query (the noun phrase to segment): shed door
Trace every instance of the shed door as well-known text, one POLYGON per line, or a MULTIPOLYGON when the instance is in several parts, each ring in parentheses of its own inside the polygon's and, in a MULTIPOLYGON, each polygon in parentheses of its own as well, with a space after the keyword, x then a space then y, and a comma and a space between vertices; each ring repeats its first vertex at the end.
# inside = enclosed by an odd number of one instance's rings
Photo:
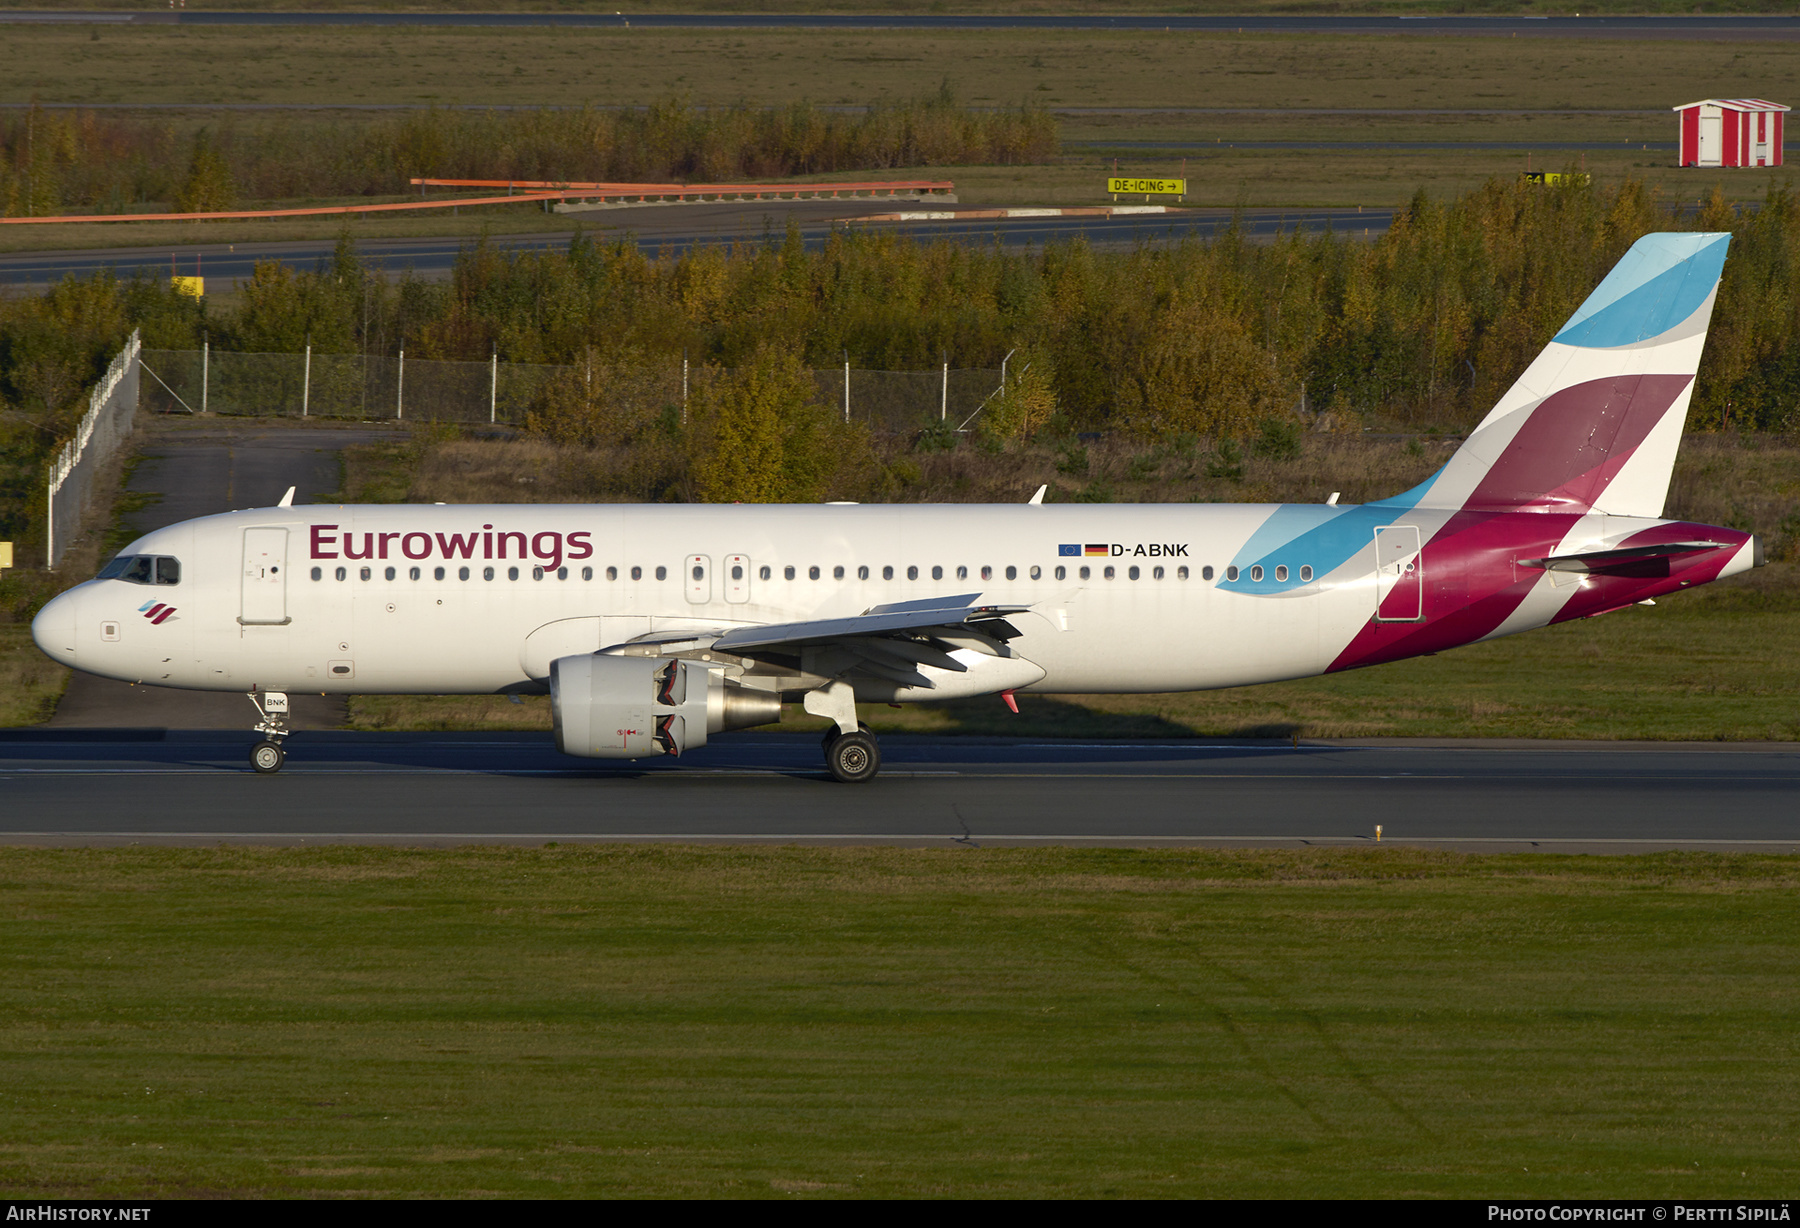
POLYGON ((285 607, 287 574, 286 551, 288 530, 284 528, 250 528, 244 532, 240 623, 247 625, 284 625, 290 621, 285 607))
POLYGON ((1418 621, 1422 616, 1421 538, 1419 527, 1411 525, 1393 525, 1376 528, 1375 533, 1377 572, 1377 621, 1418 621))
POLYGON ((1723 150, 1722 114, 1715 108, 1702 108, 1699 120, 1699 143, 1698 164, 1704 166, 1716 166, 1721 165, 1723 150))

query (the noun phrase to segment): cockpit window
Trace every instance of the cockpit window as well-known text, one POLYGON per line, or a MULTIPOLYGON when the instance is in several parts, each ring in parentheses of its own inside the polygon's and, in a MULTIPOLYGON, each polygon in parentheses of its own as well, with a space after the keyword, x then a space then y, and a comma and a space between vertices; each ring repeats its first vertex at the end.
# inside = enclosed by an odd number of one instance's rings
POLYGON ((170 586, 180 584, 181 572, 180 560, 165 556, 118 556, 106 564, 98 574, 97 579, 117 579, 132 583, 170 586))

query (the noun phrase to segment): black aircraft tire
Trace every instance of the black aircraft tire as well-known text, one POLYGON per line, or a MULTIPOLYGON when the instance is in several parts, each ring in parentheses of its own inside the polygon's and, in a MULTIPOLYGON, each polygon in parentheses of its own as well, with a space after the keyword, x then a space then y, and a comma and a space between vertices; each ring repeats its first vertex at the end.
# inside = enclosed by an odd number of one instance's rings
POLYGON ((253 746, 250 753, 250 762, 255 771, 264 774, 280 772, 285 760, 285 753, 279 742, 271 740, 261 740, 253 746))
POLYGON ((857 732, 841 735, 832 742, 826 754, 828 768, 835 779, 843 783, 861 783, 874 778, 879 773, 881 758, 876 738, 860 728, 857 732))

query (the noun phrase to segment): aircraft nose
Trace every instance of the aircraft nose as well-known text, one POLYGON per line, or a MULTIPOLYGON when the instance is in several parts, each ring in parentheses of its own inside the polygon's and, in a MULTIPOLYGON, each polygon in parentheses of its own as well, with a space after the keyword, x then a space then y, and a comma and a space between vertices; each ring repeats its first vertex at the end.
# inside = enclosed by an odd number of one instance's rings
POLYGON ((32 624, 32 637, 40 650, 61 664, 72 665, 76 656, 78 599, 72 591, 55 597, 41 609, 32 624))

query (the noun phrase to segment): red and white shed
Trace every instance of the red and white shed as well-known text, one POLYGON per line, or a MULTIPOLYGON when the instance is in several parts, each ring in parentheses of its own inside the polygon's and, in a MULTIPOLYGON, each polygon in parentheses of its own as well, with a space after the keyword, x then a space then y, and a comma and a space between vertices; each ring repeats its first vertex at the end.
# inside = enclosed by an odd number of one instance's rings
POLYGON ((1709 99, 1671 108, 1680 114, 1679 159, 1680 166, 1721 167, 1758 167, 1782 165, 1783 119, 1790 107, 1760 99, 1709 99))

